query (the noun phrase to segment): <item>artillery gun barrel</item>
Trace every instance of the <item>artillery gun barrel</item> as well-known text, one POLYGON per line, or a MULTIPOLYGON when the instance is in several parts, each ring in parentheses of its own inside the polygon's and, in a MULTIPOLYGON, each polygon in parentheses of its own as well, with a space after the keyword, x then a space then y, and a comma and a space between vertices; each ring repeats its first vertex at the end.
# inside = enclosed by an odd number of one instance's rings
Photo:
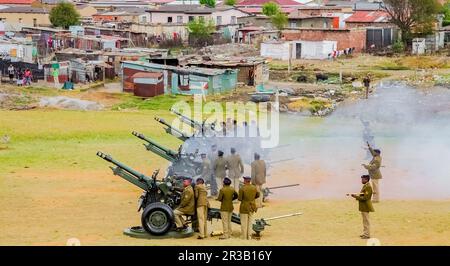
POLYGON ((147 189, 149 184, 151 184, 151 178, 150 178, 143 174, 133 169, 114 159, 109 155, 102 152, 98 151, 97 156, 117 166, 117 168, 115 168, 111 167, 115 175, 119 175, 120 176, 131 183, 145 190, 147 189))
POLYGON ((291 187, 299 186, 299 184, 291 184, 289 185, 285 185, 273 187, 272 187, 267 188, 271 190, 273 189, 277 189, 291 187))
POLYGON ((147 149, 152 151, 164 158, 168 160, 174 162, 177 158, 177 152, 173 151, 158 144, 152 140, 146 137, 142 134, 135 131, 133 131, 132 134, 137 137, 147 142, 148 144, 149 145, 145 145, 147 149))
POLYGON ((173 109, 170 109, 170 111, 180 117, 182 121, 189 125, 193 128, 199 127, 197 128, 202 128, 202 124, 184 115, 173 109))
POLYGON ((302 215, 304 213, 298 212, 296 213, 290 214, 278 216, 267 218, 263 218, 265 222, 266 221, 267 221, 279 219, 290 217, 302 215))
POLYGON ((160 123, 166 126, 167 127, 166 132, 171 134, 174 135, 173 132, 174 132, 181 136, 177 136, 177 138, 182 139, 180 140, 184 141, 190 137, 188 136, 184 133, 178 129, 174 128, 173 126, 168 124, 165 120, 161 118, 155 117, 154 119, 160 123))
POLYGON ((268 163, 269 165, 274 164, 285 162, 294 160, 296 158, 290 158, 286 159, 282 159, 280 160, 270 161, 268 163))

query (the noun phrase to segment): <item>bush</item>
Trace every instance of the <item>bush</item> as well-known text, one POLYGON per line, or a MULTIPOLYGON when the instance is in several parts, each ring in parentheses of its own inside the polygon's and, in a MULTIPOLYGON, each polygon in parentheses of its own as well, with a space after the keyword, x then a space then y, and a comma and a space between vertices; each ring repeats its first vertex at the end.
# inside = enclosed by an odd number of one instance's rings
POLYGON ((395 53, 401 53, 405 51, 405 47, 403 43, 404 42, 402 42, 398 40, 393 44, 392 48, 395 53))

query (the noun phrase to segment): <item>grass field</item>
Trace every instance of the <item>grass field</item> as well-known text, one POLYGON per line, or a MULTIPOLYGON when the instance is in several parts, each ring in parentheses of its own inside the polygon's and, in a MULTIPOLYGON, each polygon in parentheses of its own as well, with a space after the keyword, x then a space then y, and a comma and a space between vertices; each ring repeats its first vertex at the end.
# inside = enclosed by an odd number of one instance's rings
MULTIPOLYGON (((166 111, 151 110, 87 112, 37 109, 30 111, 0 111, 0 136, 7 134, 12 138, 8 144, 0 144, 0 245, 65 245, 67 239, 74 237, 80 239, 82 245, 316 245, 366 245, 365 241, 359 239, 361 224, 356 202, 350 199, 290 200, 274 197, 255 217, 267 217, 300 211, 304 212, 302 216, 275 221, 263 234, 262 240, 242 241, 238 239, 239 227, 235 226, 234 238, 223 242, 215 238, 199 241, 194 238, 182 239, 144 240, 130 238, 121 234, 124 227, 140 224, 140 216, 136 211, 140 190, 111 173, 106 162, 94 155, 99 150, 111 154, 118 160, 142 172, 149 174, 156 168, 166 169, 167 162, 145 150, 140 141, 131 135, 131 130, 139 131, 174 149, 180 144, 175 138, 164 133, 162 127, 153 119, 154 115, 169 119, 171 115, 166 111)), ((450 200, 437 201, 417 200, 406 201, 392 200, 375 205, 376 211, 372 216, 373 236, 379 239, 382 245, 450 245, 450 200)), ((214 221, 210 227, 220 231, 221 223, 214 221)))

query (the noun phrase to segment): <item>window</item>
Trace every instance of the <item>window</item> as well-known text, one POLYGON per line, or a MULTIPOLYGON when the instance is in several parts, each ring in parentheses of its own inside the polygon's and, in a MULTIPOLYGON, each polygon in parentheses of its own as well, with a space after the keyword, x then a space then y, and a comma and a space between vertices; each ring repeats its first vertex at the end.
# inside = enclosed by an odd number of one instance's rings
POLYGON ((172 23, 172 17, 168 17, 167 20, 168 23, 172 23))
POLYGON ((204 20, 204 16, 199 16, 200 21, 201 20, 204 20))
POLYGON ((290 27, 292 28, 296 28, 297 27, 297 23, 294 21, 295 22, 290 22, 290 27))
POLYGON ((189 84, 189 75, 185 75, 181 74, 179 76, 179 85, 182 86, 188 86, 189 84))
POLYGON ((37 25, 37 19, 35 18, 33 18, 33 26, 36 27, 37 25))
POLYGON ((222 16, 217 16, 217 23, 215 24, 219 25, 222 25, 222 16))
POLYGON ((183 23, 183 16, 177 16, 177 23, 181 23, 179 24, 183 23))
POLYGON ((19 23, 22 23, 22 18, 20 18, 18 19, 19 23))
POLYGON ((194 20, 194 16, 189 16, 188 19, 189 21, 193 21, 194 20))
POLYGON ((236 17, 237 16, 231 16, 231 19, 230 24, 237 24, 236 17))

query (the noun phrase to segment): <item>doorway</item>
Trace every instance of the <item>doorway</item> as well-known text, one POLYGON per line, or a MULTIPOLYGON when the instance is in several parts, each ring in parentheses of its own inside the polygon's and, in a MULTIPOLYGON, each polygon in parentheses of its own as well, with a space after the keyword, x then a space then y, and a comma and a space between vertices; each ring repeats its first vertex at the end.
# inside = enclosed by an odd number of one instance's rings
POLYGON ((296 59, 301 59, 302 45, 301 43, 296 43, 296 59))

